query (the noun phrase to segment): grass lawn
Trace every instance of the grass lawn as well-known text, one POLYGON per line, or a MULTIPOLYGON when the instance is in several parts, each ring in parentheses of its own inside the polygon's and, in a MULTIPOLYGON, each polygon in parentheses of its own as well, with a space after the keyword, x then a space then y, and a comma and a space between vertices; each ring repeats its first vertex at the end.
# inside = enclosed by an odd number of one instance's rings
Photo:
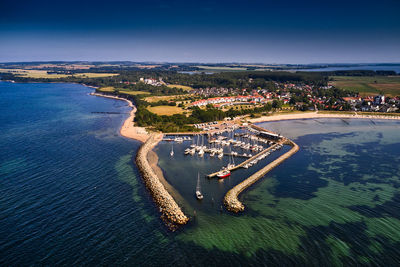
POLYGON ((97 91, 106 92, 114 92, 115 90, 115 88, 113 87, 102 87, 96 90, 99 90, 97 91))
POLYGON ((168 84, 170 85, 166 85, 171 88, 176 88, 181 89, 187 91, 193 90, 193 88, 189 86, 174 84, 168 84))
POLYGON ((150 106, 146 108, 150 111, 158 115, 168 115, 181 114, 185 111, 181 108, 176 106, 160 106, 150 107, 150 106))
POLYGON ((333 85, 339 88, 348 90, 358 92, 363 96, 368 95, 375 95, 382 91, 385 95, 394 96, 400 95, 400 76, 370 76, 362 77, 340 76, 333 76, 333 85))
POLYGON ((119 91, 119 93, 123 94, 134 95, 138 95, 143 94, 147 95, 151 93, 150 92, 142 91, 119 91))
POLYGON ((188 95, 169 95, 167 96, 150 96, 145 98, 144 100, 150 103, 157 102, 162 100, 166 100, 167 101, 175 99, 178 100, 180 96, 185 97, 188 95))
MULTIPOLYGON (((133 91, 121 90, 118 92, 122 94, 134 95, 147 94, 145 95, 150 94, 150 92, 142 91, 133 91)), ((98 89, 98 91, 103 92, 114 92, 116 89, 113 87, 102 87, 98 89)))

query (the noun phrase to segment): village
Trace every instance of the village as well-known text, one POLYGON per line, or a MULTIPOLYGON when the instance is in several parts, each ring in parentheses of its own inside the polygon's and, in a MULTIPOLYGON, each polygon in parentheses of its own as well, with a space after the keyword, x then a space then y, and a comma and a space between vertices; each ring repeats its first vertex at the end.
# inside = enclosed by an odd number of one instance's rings
MULTIPOLYGON (((294 109, 304 111, 310 110, 314 111, 323 110, 349 111, 362 112, 386 112, 388 113, 399 112, 400 106, 400 97, 391 97, 381 94, 362 96, 357 93, 348 93, 344 95, 330 95, 330 92, 335 89, 333 85, 329 84, 326 86, 313 86, 302 83, 285 83, 273 82, 273 89, 265 89, 261 88, 253 89, 247 89, 216 87, 196 88, 188 92, 192 99, 184 106, 184 108, 203 107, 211 106, 215 108, 226 110, 232 108, 238 109, 240 105, 252 106, 262 106, 268 103, 272 104, 273 108, 286 109, 294 109)), ((140 82, 157 86, 167 85, 161 78, 156 79, 150 78, 140 78, 140 82)), ((172 98, 169 102, 173 102, 172 98)))

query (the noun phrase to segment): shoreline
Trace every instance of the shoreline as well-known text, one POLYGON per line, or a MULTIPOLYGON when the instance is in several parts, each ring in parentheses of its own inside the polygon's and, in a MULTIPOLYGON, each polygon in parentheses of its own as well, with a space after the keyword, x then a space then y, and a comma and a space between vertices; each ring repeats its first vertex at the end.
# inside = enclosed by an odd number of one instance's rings
POLYGON ((161 180, 159 175, 157 175, 157 171, 152 168, 151 164, 148 159, 149 152, 162 140, 162 134, 151 134, 147 141, 140 147, 138 152, 136 156, 136 162, 141 173, 146 186, 153 198, 153 200, 159 208, 162 215, 161 217, 167 224, 171 230, 175 230, 178 225, 183 225, 187 223, 189 219, 183 212, 169 192, 166 189, 161 180))
POLYGON ((259 118, 249 119, 248 121, 252 123, 258 123, 276 121, 292 120, 305 119, 329 118, 336 118, 359 119, 375 119, 396 120, 400 120, 400 116, 386 115, 378 115, 352 114, 335 114, 312 112, 307 112, 309 113, 284 114, 268 116, 263 116, 259 118))
POLYGON ((182 202, 184 201, 178 192, 177 193, 165 178, 162 170, 158 163, 158 154, 152 149, 162 140, 163 134, 148 134, 144 128, 134 126, 134 117, 137 109, 130 100, 120 97, 92 92, 90 95, 126 101, 132 109, 128 118, 124 122, 120 129, 120 134, 125 137, 136 140, 142 143, 136 155, 135 160, 142 175, 143 180, 153 199, 159 208, 162 215, 161 218, 164 220, 171 230, 175 230, 177 225, 181 225, 186 224, 189 219, 182 211, 175 200, 178 199, 182 202))
POLYGON ((134 119, 136 111, 137 110, 135 105, 129 100, 128 99, 110 95, 93 92, 89 95, 114 99, 118 100, 122 100, 128 102, 129 107, 131 107, 130 115, 129 116, 124 122, 120 129, 120 134, 125 137, 139 141, 143 143, 147 141, 149 137, 148 133, 147 132, 144 127, 138 127, 134 125, 134 119))

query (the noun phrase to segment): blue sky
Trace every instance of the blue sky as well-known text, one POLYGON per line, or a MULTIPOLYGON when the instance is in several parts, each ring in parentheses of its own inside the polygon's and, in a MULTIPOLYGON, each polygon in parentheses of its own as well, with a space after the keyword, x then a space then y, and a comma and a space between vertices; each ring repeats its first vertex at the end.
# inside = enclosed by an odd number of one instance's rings
POLYGON ((213 1, 207 0, 199 1, 183 0, 111 1, 18 1, 0 0, 0 61, 94 60, 99 61, 118 60, 172 62, 240 62, 269 63, 325 63, 380 62, 400 62, 400 1, 396 0, 365 1, 357 0, 316 1, 312 0, 298 1, 285 0, 213 1))

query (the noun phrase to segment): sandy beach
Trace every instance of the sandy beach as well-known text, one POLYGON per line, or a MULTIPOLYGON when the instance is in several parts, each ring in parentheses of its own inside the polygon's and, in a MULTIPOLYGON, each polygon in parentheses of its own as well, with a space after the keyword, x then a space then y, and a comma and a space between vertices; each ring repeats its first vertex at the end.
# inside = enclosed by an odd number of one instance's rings
POLYGON ((314 112, 309 112, 305 113, 286 114, 267 116, 263 116, 259 118, 249 119, 249 122, 254 123, 266 122, 271 121, 291 120, 304 119, 327 118, 338 118, 361 119, 383 119, 396 120, 400 120, 400 116, 380 115, 362 115, 354 113, 355 114, 333 114, 335 113, 330 114, 314 112))
POLYGON ((129 100, 115 96, 108 95, 96 93, 91 93, 91 95, 121 100, 128 102, 129 107, 133 108, 132 109, 130 113, 130 115, 125 121, 122 126, 120 130, 120 134, 125 137, 137 140, 143 143, 146 142, 149 137, 149 135, 145 129, 144 127, 138 127, 134 125, 134 119, 136 111, 137 110, 135 105, 129 100))
MULTIPOLYGON (((163 211, 162 213, 172 220, 173 222, 183 224, 187 222, 187 217, 183 214, 178 205, 175 201, 178 200, 181 204, 185 202, 183 198, 166 180, 161 169, 158 164, 158 155, 153 150, 156 145, 162 140, 164 134, 153 134, 153 140, 147 149, 143 153, 148 156, 143 156, 142 153, 138 153, 136 160, 138 166, 141 170, 147 186, 150 191, 153 195, 153 199, 159 204, 163 211)), ((129 116, 123 124, 120 130, 121 135, 125 137, 137 140, 143 143, 140 150, 145 146, 147 140, 149 140, 150 136, 143 127, 136 127, 133 122, 136 110, 136 108, 130 100, 114 96, 95 93, 91 93, 91 95, 115 99, 127 101, 129 105, 132 109, 129 116)))

